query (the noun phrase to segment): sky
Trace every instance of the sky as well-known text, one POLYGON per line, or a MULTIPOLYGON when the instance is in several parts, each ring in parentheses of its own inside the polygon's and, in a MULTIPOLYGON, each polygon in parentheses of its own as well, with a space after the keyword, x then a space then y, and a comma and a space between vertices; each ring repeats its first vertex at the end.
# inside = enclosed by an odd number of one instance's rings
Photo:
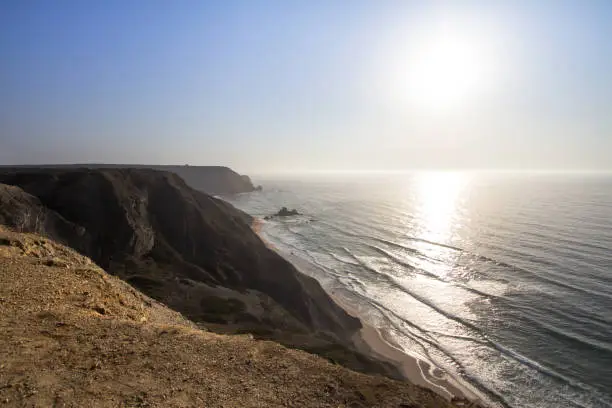
POLYGON ((612 170, 612 2, 604 0, 412 1, 319 0, 303 1, 264 0, 190 1, 65 1, 3 0, 0 5, 0 164, 87 163, 226 165, 244 173, 422 169, 497 169, 612 170))

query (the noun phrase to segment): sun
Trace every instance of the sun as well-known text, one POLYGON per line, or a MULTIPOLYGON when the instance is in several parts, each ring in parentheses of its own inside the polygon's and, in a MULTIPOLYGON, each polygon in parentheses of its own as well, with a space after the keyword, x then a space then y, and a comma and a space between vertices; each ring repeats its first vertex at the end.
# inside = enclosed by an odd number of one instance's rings
POLYGON ((421 36, 404 56, 400 65, 401 67, 395 78, 396 88, 414 107, 427 111, 443 112, 456 111, 473 103, 489 89, 492 81, 495 66, 492 49, 488 48, 486 38, 470 36, 459 30, 447 30, 421 36))
POLYGON ((436 108, 445 109, 455 107, 462 103, 467 103, 482 90, 481 85, 484 85, 486 64, 485 55, 481 55, 475 45, 456 38, 441 38, 431 43, 417 54, 412 64, 408 69, 408 85, 415 98, 428 108, 436 108))

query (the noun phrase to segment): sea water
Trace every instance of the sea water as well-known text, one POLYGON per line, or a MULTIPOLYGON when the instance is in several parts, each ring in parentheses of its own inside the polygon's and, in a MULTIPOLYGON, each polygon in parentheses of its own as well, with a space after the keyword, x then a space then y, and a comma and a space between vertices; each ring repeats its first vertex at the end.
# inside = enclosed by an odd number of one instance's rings
POLYGON ((264 191, 226 197, 233 205, 261 219, 284 206, 297 209, 302 215, 264 221, 261 234, 281 251, 315 265, 309 271, 326 288, 358 309, 363 319, 386 332, 396 344, 480 389, 494 405, 521 408, 612 407, 612 176, 604 174, 482 173, 428 172, 387 174, 314 174, 255 178, 264 191))

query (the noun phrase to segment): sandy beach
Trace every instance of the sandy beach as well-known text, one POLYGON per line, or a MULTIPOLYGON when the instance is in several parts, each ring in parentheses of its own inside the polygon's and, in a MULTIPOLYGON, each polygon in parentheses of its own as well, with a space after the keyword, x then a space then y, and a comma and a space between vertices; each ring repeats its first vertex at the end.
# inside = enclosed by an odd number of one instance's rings
POLYGON ((429 389, 450 400, 460 401, 463 399, 470 402, 480 402, 481 398, 476 391, 467 385, 462 383, 441 369, 422 359, 407 353, 398 345, 391 340, 384 330, 376 328, 364 322, 356 311, 336 296, 332 296, 335 302, 351 315, 360 319, 363 327, 354 337, 355 344, 363 353, 372 355, 380 359, 390 361, 398 366, 405 379, 412 383, 429 389))
MULTIPOLYGON (((377 328, 367 324, 357 310, 341 297, 328 292, 329 296, 350 315, 359 319, 363 327, 353 338, 354 344, 361 352, 392 363, 397 366, 405 379, 414 384, 430 389, 448 400, 452 400, 458 404, 464 403, 467 408, 473 403, 481 403, 485 399, 475 388, 458 380, 442 369, 419 357, 409 354, 391 340, 389 335, 385 333, 384 329, 377 328)), ((252 225, 253 230, 259 235, 268 247, 274 250, 289 261, 299 270, 303 272, 303 268, 314 267, 309 265, 307 261, 290 254, 281 251, 262 236, 263 220, 254 218, 252 225)))

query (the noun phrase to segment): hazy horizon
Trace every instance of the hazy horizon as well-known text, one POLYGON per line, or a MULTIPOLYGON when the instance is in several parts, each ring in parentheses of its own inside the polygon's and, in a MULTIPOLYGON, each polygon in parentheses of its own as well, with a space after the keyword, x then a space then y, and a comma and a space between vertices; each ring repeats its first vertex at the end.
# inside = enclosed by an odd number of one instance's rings
POLYGON ((611 171, 612 130, 612 3, 605 1, 463 1, 343 1, 290 3, 275 1, 179 2, 150 1, 86 3, 66 0, 52 3, 8 1, 0 4, 0 49, 3 61, 0 78, 0 165, 90 163, 224 165, 246 174, 324 172, 471 171, 478 168, 499 171, 611 171))
POLYGON ((521 174, 530 175, 563 174, 574 175, 579 174, 590 175, 612 175, 612 169, 538 169, 534 168, 530 169, 472 168, 414 168, 392 169, 311 169, 257 170, 249 172, 243 170, 239 167, 234 167, 223 164, 200 164, 178 163, 143 163, 78 162, 48 163, 43 162, 39 163, 12 163, 8 164, 0 163, 0 167, 31 167, 46 166, 59 167, 68 166, 72 167, 77 166, 123 166, 127 168, 131 166, 158 166, 181 167, 185 166, 194 167, 226 167, 240 174, 251 176, 264 176, 307 175, 367 175, 386 174, 391 175, 433 173, 481 174, 521 174))

